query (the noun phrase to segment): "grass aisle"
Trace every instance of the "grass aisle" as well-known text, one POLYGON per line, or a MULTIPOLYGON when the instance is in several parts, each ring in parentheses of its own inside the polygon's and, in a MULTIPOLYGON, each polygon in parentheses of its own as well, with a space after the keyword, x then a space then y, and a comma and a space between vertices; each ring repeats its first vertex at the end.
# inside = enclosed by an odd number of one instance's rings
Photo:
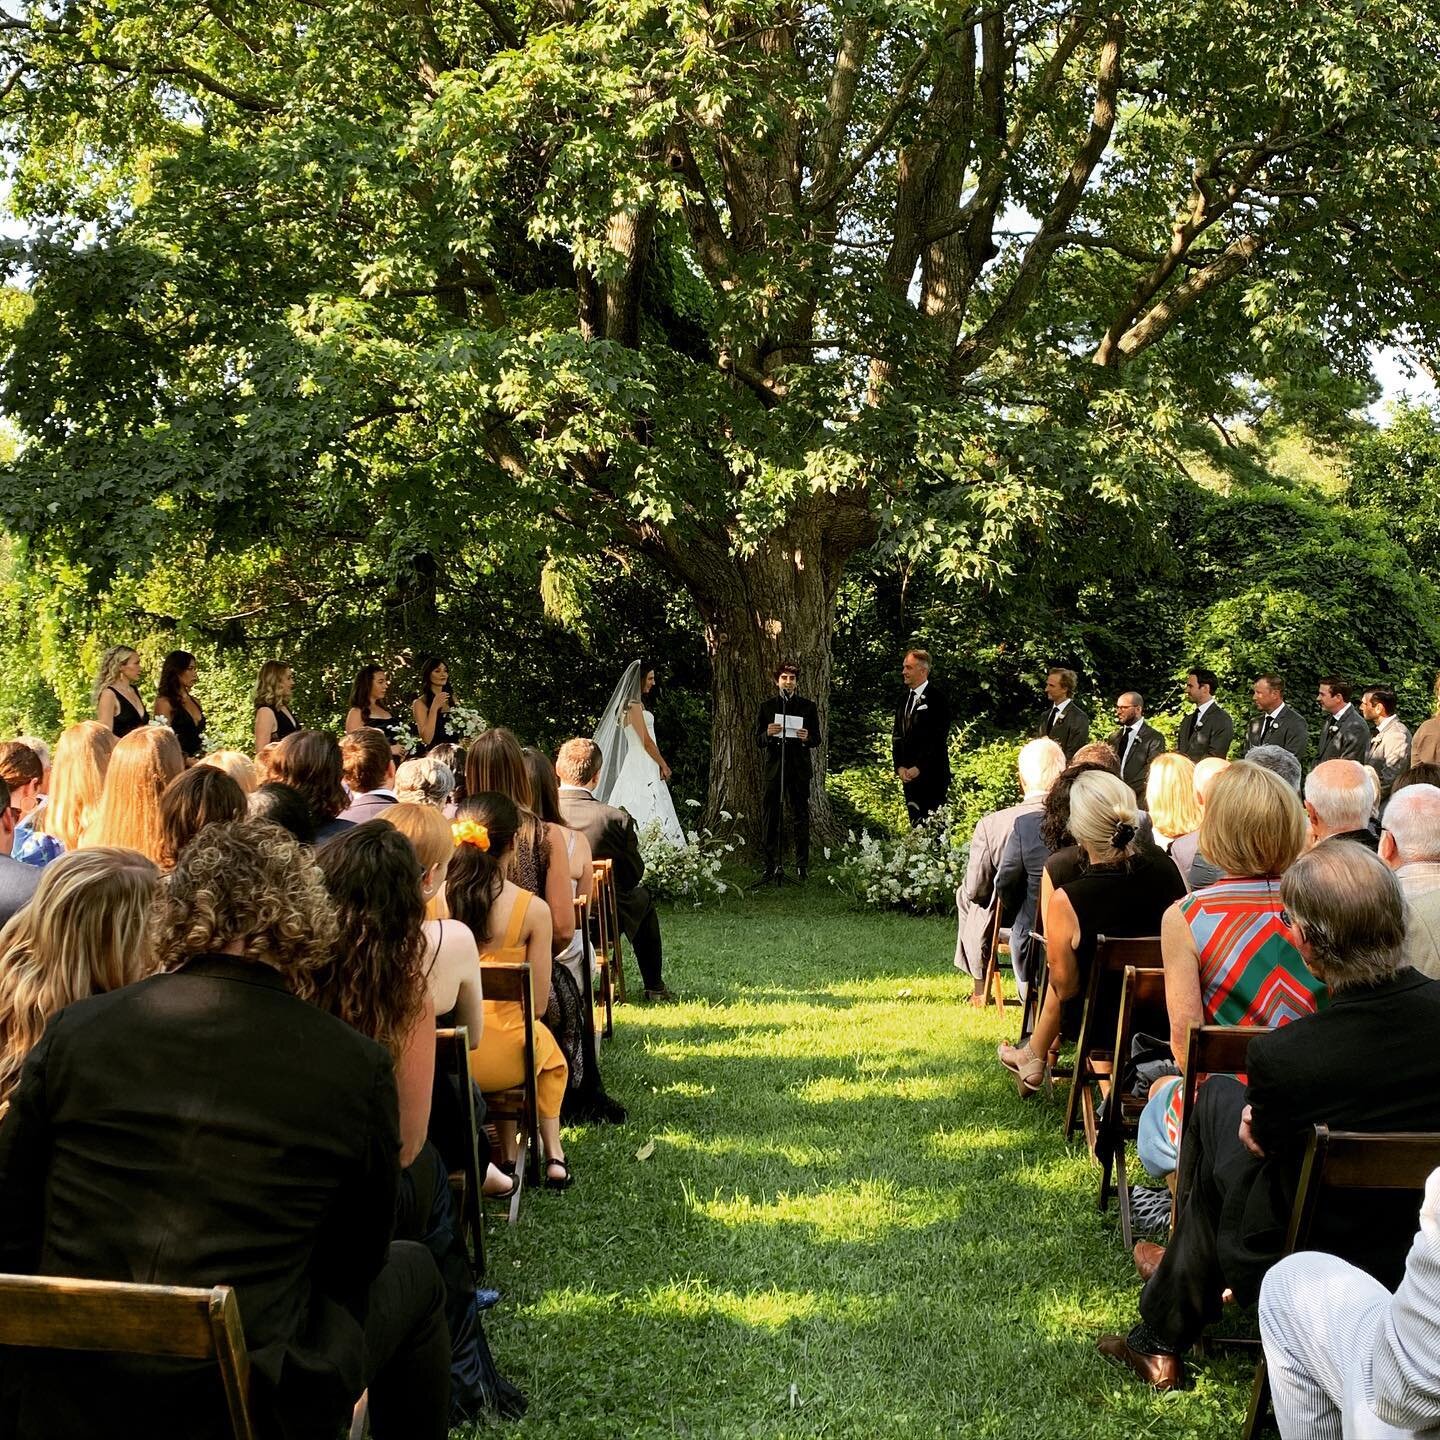
POLYGON ((1096 1332, 1130 1324, 1138 1284, 1113 1217, 1095 1211, 1096 1175, 1080 1148, 1062 1144, 1056 1109, 1021 1104, 992 1057, 1006 1022, 958 1004, 948 922, 850 913, 815 880, 806 891, 762 892, 718 912, 665 913, 667 976, 686 1004, 619 1012, 616 1040, 601 1052, 608 1088, 632 1108, 630 1125, 577 1132, 569 1151, 579 1179, 569 1194, 531 1197, 517 1229, 491 1228, 492 1282, 505 1292, 487 1327, 502 1369, 530 1393, 530 1414, 513 1436, 764 1436, 1168 1437, 1216 1440, 1239 1432, 1250 1370, 1241 1358, 1209 1362, 1186 1393, 1156 1397, 1105 1365, 1092 1350, 1096 1332))

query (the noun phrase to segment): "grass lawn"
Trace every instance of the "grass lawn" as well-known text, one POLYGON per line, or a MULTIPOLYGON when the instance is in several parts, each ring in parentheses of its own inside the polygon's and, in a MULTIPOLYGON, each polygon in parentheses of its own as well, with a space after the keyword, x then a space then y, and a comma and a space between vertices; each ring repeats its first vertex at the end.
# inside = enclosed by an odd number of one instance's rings
POLYGON ((530 1411, 513 1436, 740 1436, 1191 1437, 1217 1440, 1239 1433, 1251 1370, 1242 1356, 1197 1365, 1188 1391, 1157 1397, 1096 1356, 1094 1335, 1130 1325, 1139 1285, 1113 1215, 1096 1212, 1097 1175, 1080 1146, 1062 1143, 1058 1108, 1020 1100, 993 1057, 1008 1021, 959 1003, 950 922, 850 912, 815 878, 806 890, 761 891, 717 911, 666 913, 667 978, 685 1004, 618 1011, 616 1037, 600 1054, 608 1089, 631 1108, 629 1125, 575 1131, 566 1144, 578 1178, 571 1192, 528 1196, 519 1227, 491 1224, 491 1281, 505 1293, 486 1326, 501 1369, 529 1393, 530 1411))

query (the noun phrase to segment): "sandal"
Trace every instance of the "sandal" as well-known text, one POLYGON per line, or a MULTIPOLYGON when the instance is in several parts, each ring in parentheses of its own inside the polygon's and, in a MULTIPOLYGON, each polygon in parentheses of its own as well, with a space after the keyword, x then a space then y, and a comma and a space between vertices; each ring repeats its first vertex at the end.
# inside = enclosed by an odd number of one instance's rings
POLYGON ((544 1180, 544 1184, 547 1189, 560 1190, 568 1189, 574 1183, 574 1177, 567 1161, 562 1158, 548 1158, 546 1162, 546 1174, 544 1180), (563 1175, 556 1177, 550 1173, 552 1167, 558 1167, 563 1171, 563 1175))
POLYGON ((513 1161, 508 1169, 498 1165, 493 1167, 500 1176, 508 1180, 508 1188, 492 1190, 484 1187, 491 1182, 488 1174, 482 1184, 482 1193, 485 1198, 497 1200, 508 1200, 513 1197, 520 1184, 519 1178, 514 1172, 513 1161))
POLYGON ((1003 1043, 997 1047, 997 1055, 1002 1065, 1016 1077, 1017 1088, 1021 1099, 1028 1099, 1039 1089, 1044 1079, 1045 1069, 1044 1062, 1035 1055, 1028 1041, 1018 1046, 1012 1046, 1003 1043))

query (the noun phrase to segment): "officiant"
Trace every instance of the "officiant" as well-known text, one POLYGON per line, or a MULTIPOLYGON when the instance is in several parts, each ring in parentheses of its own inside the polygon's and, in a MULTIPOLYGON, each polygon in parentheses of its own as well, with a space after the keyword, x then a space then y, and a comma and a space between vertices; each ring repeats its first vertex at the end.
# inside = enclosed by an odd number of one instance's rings
POLYGON ((809 811, 812 770, 810 752, 820 744, 821 736, 816 704, 798 693, 798 667, 792 662, 781 663, 775 674, 776 691, 759 705, 754 730, 756 741, 764 753, 762 840, 764 867, 762 883, 783 881, 783 812, 788 804, 793 829, 795 863, 800 880, 808 874, 810 841, 809 811))

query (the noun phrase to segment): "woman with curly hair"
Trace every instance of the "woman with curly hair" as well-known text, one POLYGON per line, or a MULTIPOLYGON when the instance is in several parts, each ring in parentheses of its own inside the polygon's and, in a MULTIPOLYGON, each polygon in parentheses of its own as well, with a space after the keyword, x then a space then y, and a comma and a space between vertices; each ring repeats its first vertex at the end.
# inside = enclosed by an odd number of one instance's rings
POLYGON ((238 783, 223 771, 207 766, 188 770, 171 782, 161 796, 160 813, 163 837, 159 863, 165 872, 173 870, 182 851, 202 829, 209 825, 244 818, 248 813, 247 797, 238 783))
POLYGON ((62 735, 56 747, 52 763, 49 793, 45 806, 36 813, 32 824, 17 841, 14 858, 42 869, 63 853, 77 849, 89 816, 98 808, 111 755, 117 743, 113 731, 95 721, 83 721, 69 727, 62 735))
POLYGON ((148 724, 150 716, 137 688, 142 672, 142 662, 138 651, 126 645, 115 645, 106 650, 103 655, 93 692, 98 722, 107 727, 119 739, 148 724))
POLYGON ((313 730, 300 730, 288 736, 267 752, 265 782, 284 784, 300 793, 310 806, 315 825, 315 845, 322 845, 331 838, 352 828, 352 822, 338 818, 350 802, 343 785, 343 761, 339 745, 331 734, 313 730))
POLYGON ((9 1097, 25 1058, 40 1039, 50 1018, 71 1003, 136 982, 155 968, 155 950, 149 927, 160 875, 150 860, 129 850, 99 847, 61 856, 45 868, 31 902, 0 931, 0 1103, 9 1097))
POLYGON ((175 735, 164 727, 148 726, 127 735, 116 744, 108 766, 99 805, 87 823, 81 841, 81 847, 112 846, 136 850, 158 864, 165 848, 160 812, 160 798, 169 783, 184 771, 184 759, 175 735))

